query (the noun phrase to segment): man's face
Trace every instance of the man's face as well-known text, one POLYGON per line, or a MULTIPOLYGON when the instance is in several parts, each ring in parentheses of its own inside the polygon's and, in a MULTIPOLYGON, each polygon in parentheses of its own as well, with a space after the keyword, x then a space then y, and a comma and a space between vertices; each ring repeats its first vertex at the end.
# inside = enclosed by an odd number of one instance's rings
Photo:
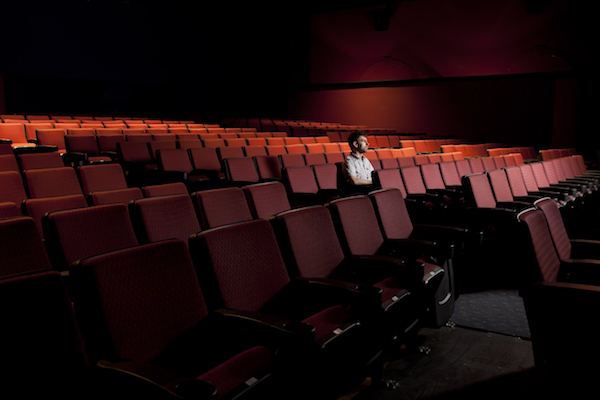
POLYGON ((368 149, 369 144, 367 140, 367 137, 363 135, 360 135, 355 143, 357 143, 357 150, 361 153, 366 153, 368 149))

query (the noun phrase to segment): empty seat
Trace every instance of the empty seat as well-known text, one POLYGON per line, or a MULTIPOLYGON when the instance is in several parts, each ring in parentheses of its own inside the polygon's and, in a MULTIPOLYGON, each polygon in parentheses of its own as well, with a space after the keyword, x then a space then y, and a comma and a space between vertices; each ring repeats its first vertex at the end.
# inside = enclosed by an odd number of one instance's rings
POLYGON ((32 218, 36 224, 41 235, 43 236, 42 220, 46 213, 53 211, 60 210, 80 208, 84 208, 88 206, 88 203, 84 195, 80 193, 80 194, 54 196, 54 197, 32 198, 24 200, 22 208, 24 213, 32 218))
MULTIPOLYGON (((534 196, 521 196, 517 198, 513 195, 510 186, 507 175, 504 169, 497 169, 495 170, 487 171, 486 174, 487 175, 495 197, 496 201, 507 204, 513 203, 516 204, 522 203, 523 206, 531 205, 538 198, 534 196)), ((504 207, 508 207, 505 204, 504 207)))
POLYGON ((24 171, 24 178, 29 196, 31 198, 51 197, 83 194, 75 169, 71 167, 60 167, 58 168, 52 168, 36 169, 24 171))
POLYGON ((131 219, 139 241, 141 243, 149 243, 172 238, 183 240, 186 244, 189 236, 198 232, 202 229, 201 228, 190 194, 186 194, 162 196, 149 198, 139 199, 132 201, 129 207, 131 219))
MULTIPOLYGON (((217 394, 224 398, 233 392, 243 398, 243 392, 252 392, 254 385, 261 387, 272 372, 276 347, 272 349, 259 345, 249 345, 242 334, 242 327, 247 329, 251 326, 243 318, 209 313, 185 244, 178 239, 133 247, 83 260, 71 272, 73 285, 81 295, 76 303, 76 314, 83 316, 81 330, 88 347, 92 362, 102 361, 102 366, 118 369, 121 361, 128 360, 146 365, 145 371, 167 371, 170 393, 185 389, 184 381, 194 381, 191 387, 210 397, 217 394), (119 282, 121 290, 114 291, 114 282, 119 282)), ((262 324, 268 332, 267 324, 262 324)))
POLYGON ((398 189, 391 188, 372 191, 368 195, 372 202, 384 237, 396 240, 413 241, 414 246, 406 250, 408 254, 413 253, 413 257, 427 254, 443 265, 448 277, 453 296, 458 299, 460 282, 459 276, 465 273, 466 253, 475 244, 473 234, 467 229, 455 226, 425 224, 413 224, 410 214, 401 193, 398 189))
POLYGON ((98 143, 96 135, 66 135, 65 138, 66 151, 65 155, 65 159, 75 163, 83 163, 104 162, 111 161, 116 158, 116 151, 105 152, 101 152, 98 143))
POLYGON ((109 164, 91 165, 80 166, 77 170, 84 194, 88 195, 93 192, 111 190, 124 189, 128 188, 124 172, 120 164, 114 163, 109 164))
POLYGON ((297 166, 306 165, 305 156, 306 155, 301 154, 297 154, 293 153, 295 154, 283 154, 279 156, 280 163, 282 167, 297 166))
POLYGON ((428 255, 416 258, 411 245, 407 245, 391 238, 385 239, 380 228, 373 205, 367 196, 353 196, 335 200, 330 203, 330 208, 344 252, 348 256, 389 256, 410 261, 417 260, 423 264, 422 282, 426 291, 423 299, 428 305, 429 313, 427 322, 433 326, 441 326, 448 321, 454 310, 454 296, 451 289, 449 274, 428 255), (360 215, 361 226, 360 230, 355 229, 356 215, 360 215))
POLYGON ((146 186, 142 188, 143 193, 145 197, 153 197, 170 195, 181 194, 188 194, 188 190, 183 182, 175 182, 173 183, 169 183, 153 185, 146 186))
POLYGON ((5 345, 2 352, 1 366, 4 378, 10 382, 23 398, 40 398, 47 396, 73 400, 83 398, 93 399, 114 396, 116 392, 109 392, 110 379, 101 381, 90 363, 81 338, 77 320, 73 312, 72 302, 66 283, 57 271, 47 271, 21 275, 0 280, 0 301, 3 305, 0 314, 4 325, 0 337, 5 345), (32 384, 32 378, 36 383, 32 384))
POLYGON ((584 239, 575 238, 571 238, 568 232, 562 215, 556 202, 549 198, 542 198, 535 201, 533 205, 538 208, 544 213, 553 242, 558 256, 561 261, 576 259, 585 259, 596 260, 600 259, 600 241, 588 238, 584 239))
POLYGON ((0 157, 0 171, 12 171, 21 172, 19 164, 17 159, 15 155, 11 149, 10 154, 1 154, 0 157))
POLYGON ((136 187, 122 189, 110 190, 92 192, 89 197, 92 205, 101 205, 118 203, 126 205, 133 201, 133 200, 143 198, 143 194, 140 188, 136 187))
POLYGON ((253 156, 254 163, 258 172, 259 178, 262 182, 263 181, 281 180, 282 177, 280 160, 278 156, 274 155, 266 155, 264 156, 253 156))
POLYGON ((382 308, 386 321, 384 337, 389 340, 396 336, 401 343, 407 341, 412 342, 416 333, 423 306, 418 295, 421 279, 420 265, 404 265, 401 261, 374 257, 347 257, 342 250, 330 213, 324 206, 309 206, 276 214, 274 221, 275 230, 289 274, 293 277, 316 278, 320 279, 327 278, 375 286, 382 291, 382 308), (411 293, 408 288, 417 288, 417 292, 411 293), (398 273, 403 268, 406 274, 398 273), (411 277, 409 272, 416 272, 411 277))
POLYGON ((462 195, 463 197, 462 185, 447 186, 443 178, 439 163, 432 163, 430 164, 425 164, 420 166, 421 173, 426 190, 429 193, 434 193, 445 197, 446 203, 455 207, 460 206, 463 200, 462 195))
POLYGON ((334 292, 328 290, 329 285, 323 286, 327 282, 317 281, 318 291, 312 291, 314 280, 291 279, 287 271, 272 228, 268 221, 259 219, 225 226, 201 232, 190 239, 190 246, 198 272, 204 295, 210 308, 224 307, 249 312, 258 312, 284 319, 311 324, 314 328, 314 345, 303 350, 303 354, 310 363, 302 365, 298 372, 302 374, 303 385, 294 389, 302 390, 307 388, 304 384, 321 386, 319 393, 339 394, 340 384, 346 384, 368 367, 378 365, 376 371, 380 371, 381 344, 378 339, 379 329, 372 330, 378 324, 381 302, 380 295, 367 288, 352 286, 350 293, 338 286, 334 292), (364 297, 360 295, 365 294, 371 303, 363 303, 364 297), (351 292, 353 300, 347 297, 351 292))
POLYGON ((128 186, 141 186, 154 178, 158 169, 156 162, 151 155, 146 141, 126 141, 118 140, 116 144, 119 163, 122 165, 127 176, 128 186))
POLYGON ((64 167, 65 165, 61 156, 58 152, 42 152, 38 153, 25 153, 19 154, 18 159, 21 171, 33 169, 48 168, 55 168, 64 167))
POLYGON ((12 275, 16 275, 29 272, 48 270, 52 269, 42 238, 34 221, 31 217, 23 216, 17 216, 16 218, 0 219, 0 246, 3 261, 0 265, 0 277, 4 278, 12 275))
POLYGON ((308 165, 300 166, 287 167, 282 169, 283 182, 286 188, 288 194, 288 198, 293 208, 305 205, 325 204, 330 193, 326 191, 321 191, 312 168, 308 165))
MULTIPOLYGON (((12 141, 11 145, 14 149, 14 147, 36 147, 35 143, 31 143, 28 139, 25 131, 24 124, 20 123, 2 123, 0 126, 0 139, 7 139, 12 141)), ((29 139, 35 139, 34 137, 29 139)))
POLYGON ((75 262, 84 258, 128 247, 137 245, 138 241, 131 223, 127 207, 121 204, 111 204, 74 209, 53 211, 44 216, 42 223, 49 256, 55 269, 63 271, 69 269, 75 262))
POLYGON ((53 146, 57 147, 59 153, 62 154, 66 153, 65 141, 64 137, 66 132, 62 129, 36 129, 37 144, 40 146, 53 146))
POLYGON ((535 191, 529 192, 525 183, 523 175, 519 166, 512 166, 504 169, 510 188, 512 195, 517 199, 524 196, 527 196, 531 198, 539 198, 549 196, 562 205, 568 200, 568 197, 563 197, 559 199, 558 193, 535 191))
POLYGON ((306 165, 323 164, 327 163, 325 156, 325 154, 323 153, 313 152, 315 153, 308 153, 301 155, 304 157, 304 161, 306 165))
POLYGON ((244 186, 244 190, 249 207, 252 214, 253 218, 257 218, 268 219, 278 213, 291 209, 290 203, 288 199, 285 187, 282 182, 266 182, 263 183, 244 186))
POLYGON ((251 157, 261 155, 267 155, 267 152, 265 146, 256 145, 247 145, 249 146, 244 146, 244 153, 246 157, 251 157))
POLYGON ((214 227, 253 219, 243 189, 236 187, 224 188, 199 191, 191 194, 197 208, 197 213, 203 229, 209 229, 214 227))
POLYGON ((224 173, 219 155, 219 148, 190 148, 188 150, 189 158, 193 168, 194 174, 204 175, 206 179, 217 182, 224 177, 224 173))
POLYGON ((228 182, 231 184, 242 186, 247 184, 258 183, 260 179, 253 157, 249 157, 246 153, 246 157, 238 158, 228 158, 224 160, 225 172, 228 182))

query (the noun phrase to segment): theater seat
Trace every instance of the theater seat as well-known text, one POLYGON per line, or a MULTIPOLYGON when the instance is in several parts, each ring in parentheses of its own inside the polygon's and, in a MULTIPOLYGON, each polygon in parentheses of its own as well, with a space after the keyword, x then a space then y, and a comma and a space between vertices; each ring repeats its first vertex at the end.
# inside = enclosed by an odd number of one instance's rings
POLYGON ((200 231, 201 227, 190 194, 185 194, 162 196, 133 200, 129 206, 130 215, 134 229, 140 243, 149 243, 172 238, 184 240, 186 244, 189 236, 200 231))
POLYGON ((367 196, 351 196, 332 201, 329 206, 339 239, 345 254, 349 256, 387 256, 409 261, 417 261, 423 263, 424 267, 422 282, 425 291, 423 295, 428 308, 426 321, 430 326, 439 327, 449 321, 454 309, 454 296, 451 288, 450 271, 446 272, 442 266, 445 261, 444 259, 435 260, 432 253, 428 254, 419 251, 425 248, 430 248, 431 244, 421 243, 416 252, 417 244, 389 238, 385 239, 381 231, 373 205, 367 196), (356 229, 357 217, 360 222, 360 229, 356 229))
POLYGON ((196 207, 198 217, 200 221, 202 229, 208 229, 223 225, 244 221, 253 220, 243 189, 236 187, 224 188, 200 191, 192 193, 192 199, 196 207))
POLYGON ((398 259, 379 257, 349 257, 345 255, 338 239, 330 213, 325 206, 310 206, 279 213, 273 218, 273 225, 290 277, 327 278, 374 286, 382 291, 382 301, 381 306, 385 321, 385 337, 390 343, 394 341, 414 347, 419 322, 424 306, 421 294, 422 265, 418 262, 408 266, 398 259))
POLYGON ((244 192, 253 218, 269 219, 276 214, 291 209, 291 208, 284 185, 280 182, 267 182, 244 186, 244 192))
POLYGON ((373 288, 315 279, 291 279, 287 272, 272 227, 268 221, 259 219, 251 221, 224 226, 201 232, 190 239, 190 248, 209 309, 222 307, 250 312, 259 312, 276 317, 310 324, 315 328, 314 343, 303 351, 304 358, 297 373, 304 385, 293 390, 313 392, 315 386, 321 388, 317 393, 339 394, 340 388, 359 377, 361 382, 371 366, 376 370, 372 373, 380 377, 381 369, 380 356, 382 352, 379 328, 381 308, 381 293, 373 288))
POLYGON ((138 242, 130 220, 127 207, 121 204, 112 204, 51 212, 43 217, 42 222, 47 250, 54 268, 61 271, 67 270, 78 260, 95 255, 136 245, 138 242))
POLYGON ((0 220, 0 252, 2 255, 2 263, 0 263, 0 277, 5 277, 29 272, 49 270, 52 268, 46 252, 42 238, 33 219, 26 216, 20 216, 13 218, 8 218, 0 220))
POLYGON ((107 369, 120 370, 122 365, 143 364, 146 371, 159 371, 165 374, 165 387, 173 397, 182 396, 188 391, 186 398, 246 398, 244 394, 255 395, 265 388, 277 373, 285 368, 279 363, 280 370, 274 371, 279 343, 271 338, 285 333, 285 328, 280 327, 281 331, 264 337, 250 331, 254 325, 266 332, 276 331, 260 320, 241 317, 225 312, 210 312, 207 308, 185 243, 179 240, 170 240, 127 248, 82 260, 71 270, 72 288, 77 293, 76 312, 80 316, 82 336, 86 342, 90 359, 107 369), (114 290, 116 281, 120 290, 114 290), (186 385, 185 381, 196 381, 186 385))
POLYGON ((455 299, 459 297, 461 282, 466 272, 466 264, 473 262, 471 251, 481 242, 480 233, 471 231, 466 227, 462 227, 437 224, 413 224, 406 205, 399 190, 395 189, 382 189, 368 193, 368 195, 374 207, 383 237, 398 240, 414 241, 414 256, 421 256, 426 253, 434 256, 441 263, 447 262, 450 284, 455 299))
POLYGON ((0 279, 0 317, 3 322, 3 328, 0 333, 0 339, 3 343, 0 364, 6 384, 4 391, 10 390, 13 396, 24 398, 43 398, 49 396, 72 400, 84 398, 99 399, 117 395, 105 390, 109 382, 97 379, 96 371, 88 359, 72 307, 72 303, 66 284, 57 271, 45 271, 26 274, 0 279))

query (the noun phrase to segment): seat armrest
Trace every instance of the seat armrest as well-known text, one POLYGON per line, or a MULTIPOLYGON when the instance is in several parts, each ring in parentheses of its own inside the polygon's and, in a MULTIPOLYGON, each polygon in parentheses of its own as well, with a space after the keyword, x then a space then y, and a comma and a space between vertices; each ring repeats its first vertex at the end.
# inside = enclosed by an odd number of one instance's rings
POLYGON ((497 202, 497 208, 501 208, 510 209, 518 211, 531 206, 532 204, 531 202, 515 201, 512 201, 508 202, 497 202))
POLYGON ((230 327, 237 330, 244 330, 245 333, 251 332, 258 340, 267 344, 277 343, 278 345, 308 343, 313 343, 315 330, 311 325, 302 322, 289 320, 258 312, 220 308, 215 310, 211 317, 217 319, 219 323, 224 323, 226 327, 230 327))
POLYGON ((417 259, 423 256, 442 257, 449 255, 443 252, 443 248, 439 247, 437 242, 433 240, 411 238, 399 239, 391 239, 387 238, 377 252, 378 255, 389 256, 409 260, 417 259))
POLYGON ((119 379, 127 388, 129 385, 140 386, 138 385, 153 386, 159 391, 175 397, 194 399, 213 399, 217 398, 217 390, 213 385, 207 382, 180 375, 174 372, 149 363, 134 361, 113 362, 102 360, 96 364, 102 369, 112 372, 115 379, 119 379))
POLYGON ((352 283, 328 278, 315 278, 295 277, 287 287, 292 290, 292 295, 296 296, 296 302, 301 308, 305 310, 313 308, 314 312, 320 311, 325 306, 341 305, 349 307, 359 318, 369 319, 377 318, 381 312, 382 294, 382 289, 368 285, 352 283))
POLYGON ((336 279, 366 281, 378 282, 389 277, 394 277, 409 290, 413 291, 421 289, 423 284, 424 267, 423 263, 415 261, 406 261, 395 257, 362 255, 364 256, 347 256, 330 277, 336 279))
POLYGON ((520 294, 523 298, 532 339, 534 359, 537 366, 550 372, 562 382, 567 382, 570 390, 578 384, 594 385, 597 377, 597 369, 589 367, 589 362, 600 356, 600 345, 596 339, 598 323, 594 313, 590 313, 590 307, 600 302, 600 286, 558 282, 538 282, 521 288, 520 294))
POLYGON ((561 264, 558 277, 558 280, 564 282, 576 283, 594 285, 600 285, 600 260, 590 259, 569 259, 567 260, 561 260, 561 264))
POLYGON ((578 259, 600 259, 600 240, 580 239, 571 239, 570 241, 572 248, 571 254, 571 258, 578 259))

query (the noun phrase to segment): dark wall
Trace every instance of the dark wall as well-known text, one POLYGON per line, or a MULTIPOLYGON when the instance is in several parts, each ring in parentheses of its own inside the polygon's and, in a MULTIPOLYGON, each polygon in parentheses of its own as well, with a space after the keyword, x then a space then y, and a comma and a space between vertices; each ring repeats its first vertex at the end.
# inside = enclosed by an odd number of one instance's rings
POLYGON ((576 143, 579 147, 596 148, 599 141, 594 133, 598 86, 597 24, 588 3, 568 0, 510 0, 488 3, 477 0, 408 0, 379 5, 373 1, 311 1, 270 5, 147 0, 63 0, 51 2, 43 0, 6 0, 0 9, 2 46, 0 68, 4 89, 4 102, 0 101, 0 111, 14 113, 117 114, 216 121, 223 117, 270 116, 358 123, 440 135, 455 134, 471 138, 535 139, 541 145, 576 143), (373 89, 362 101, 366 89, 330 86, 360 83, 373 89), (373 13, 383 15, 388 28, 381 30, 373 13), (542 74, 538 77, 525 78, 525 74, 542 74), (388 82, 401 82, 392 89, 388 82), (532 11, 531 4, 541 6, 532 11))
POLYGON ((275 7, 261 8, 255 5, 241 5, 223 2, 215 5, 183 1, 74 1, 10 0, 2 4, 0 31, 3 41, 0 57, 0 74, 4 76, 5 94, 5 112, 22 113, 28 112, 139 114, 146 116, 194 115, 199 117, 216 118, 223 114, 235 115, 248 112, 285 113, 285 96, 291 77, 290 57, 298 57, 296 49, 302 38, 297 35, 299 25, 307 19, 275 7))
POLYGON ((597 91, 598 52, 593 50, 598 31, 593 12, 581 2, 564 0, 483 2, 472 0, 412 0, 401 2, 317 13, 311 16, 311 43, 310 86, 299 87, 290 95, 290 116, 334 122, 338 121, 433 135, 456 135, 474 140, 502 140, 511 143, 530 141, 537 146, 577 146, 582 152, 599 147, 598 135, 590 134, 595 122, 594 108, 598 106, 597 91), (386 27, 381 26, 381 16, 387 14, 386 27))

